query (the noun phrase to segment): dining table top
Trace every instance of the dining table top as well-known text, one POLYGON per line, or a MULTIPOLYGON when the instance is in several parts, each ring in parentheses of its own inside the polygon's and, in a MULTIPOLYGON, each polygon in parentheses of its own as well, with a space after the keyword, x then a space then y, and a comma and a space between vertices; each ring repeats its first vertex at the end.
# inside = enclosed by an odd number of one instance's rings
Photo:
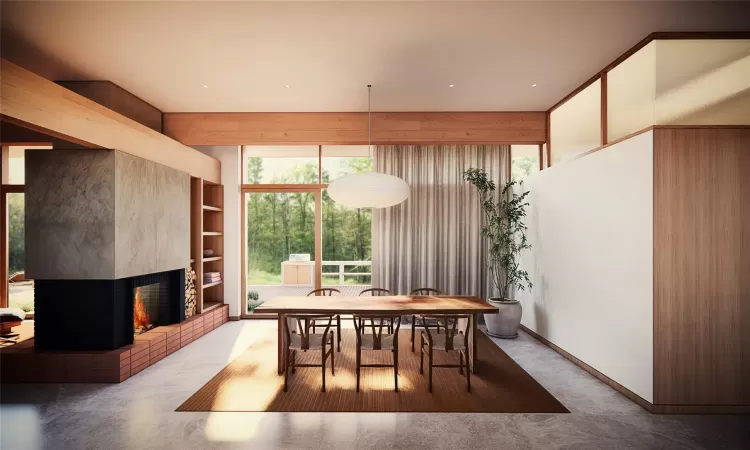
POLYGON ((265 302, 257 307, 254 311, 259 313, 304 314, 324 314, 328 313, 349 314, 376 312, 411 314, 415 313, 454 314, 498 313, 498 309, 479 297, 467 296, 416 296, 396 295, 394 296, 279 296, 265 302))

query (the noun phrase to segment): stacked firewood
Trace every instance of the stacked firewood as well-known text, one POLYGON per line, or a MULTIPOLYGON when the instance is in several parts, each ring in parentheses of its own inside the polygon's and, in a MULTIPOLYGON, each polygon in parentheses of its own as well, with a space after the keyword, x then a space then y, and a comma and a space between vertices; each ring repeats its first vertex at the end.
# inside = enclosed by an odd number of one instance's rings
POLYGON ((195 314, 196 310, 196 286, 195 288, 196 273, 192 267, 185 268, 185 317, 188 318, 195 314))

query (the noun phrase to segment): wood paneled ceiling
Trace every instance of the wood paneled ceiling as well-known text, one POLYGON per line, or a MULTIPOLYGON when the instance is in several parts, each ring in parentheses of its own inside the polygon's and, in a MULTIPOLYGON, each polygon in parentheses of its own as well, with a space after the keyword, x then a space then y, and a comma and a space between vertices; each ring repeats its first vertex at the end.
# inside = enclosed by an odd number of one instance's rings
POLYGON ((366 84, 373 84, 373 111, 544 111, 645 36, 654 31, 714 31, 747 29, 750 4, 739 2, 534 2, 221 2, 2 2, 2 56, 51 80, 110 80, 165 112, 340 112, 363 111, 367 108, 366 84))

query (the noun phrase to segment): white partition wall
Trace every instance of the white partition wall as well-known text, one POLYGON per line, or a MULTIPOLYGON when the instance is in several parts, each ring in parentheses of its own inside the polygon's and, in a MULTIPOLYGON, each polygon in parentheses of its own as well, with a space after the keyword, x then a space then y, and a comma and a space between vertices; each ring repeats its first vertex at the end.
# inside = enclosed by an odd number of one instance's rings
POLYGON ((584 157, 533 175, 526 179, 525 188, 531 191, 527 223, 532 250, 523 255, 522 265, 531 275, 534 285, 533 290, 517 292, 516 296, 522 303, 524 325, 649 402, 653 402, 653 132, 647 132, 584 157))

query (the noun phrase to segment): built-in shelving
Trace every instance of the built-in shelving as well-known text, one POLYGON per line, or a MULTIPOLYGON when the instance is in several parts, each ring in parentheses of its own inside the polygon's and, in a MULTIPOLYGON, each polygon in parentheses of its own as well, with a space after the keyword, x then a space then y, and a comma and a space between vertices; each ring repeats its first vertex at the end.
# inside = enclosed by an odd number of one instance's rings
POLYGON ((218 281, 206 284, 203 285, 203 289, 204 289, 215 286, 220 285, 223 283, 223 279, 218 281))
POLYGON ((203 312, 205 313, 220 307, 224 304, 223 303, 217 302, 205 302, 204 305, 203 312))
POLYGON ((191 265, 197 274, 195 284, 197 293, 196 304, 199 313, 224 304, 223 273, 223 219, 223 186, 198 178, 192 178, 191 183, 191 265), (210 283, 204 283, 204 276, 205 272, 220 272, 222 280, 210 283), (214 253, 210 256, 204 256, 204 250, 210 250, 214 253))

